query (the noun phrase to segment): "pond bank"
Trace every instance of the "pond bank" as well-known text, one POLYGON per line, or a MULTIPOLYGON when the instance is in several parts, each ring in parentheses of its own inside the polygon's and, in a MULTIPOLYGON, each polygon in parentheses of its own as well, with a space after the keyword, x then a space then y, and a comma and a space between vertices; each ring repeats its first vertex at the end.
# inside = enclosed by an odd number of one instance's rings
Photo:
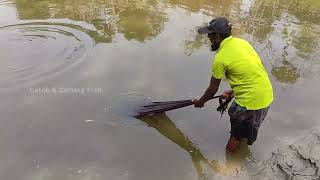
POLYGON ((319 169, 320 165, 320 127, 310 130, 303 134, 297 140, 290 144, 280 148, 275 152, 273 152, 271 157, 264 161, 257 163, 251 174, 251 178, 254 179, 264 180, 267 179, 320 179, 320 173, 319 169))
POLYGON ((314 179, 320 179, 320 173, 319 169, 320 165, 320 127, 317 127, 310 130, 306 131, 298 137, 292 142, 279 148, 274 152, 272 153, 271 157, 266 160, 258 162, 249 162, 241 171, 237 176, 230 177, 218 177, 219 175, 215 176, 214 179, 242 179, 265 180, 279 180, 296 179, 300 180, 303 179, 307 180, 314 179))

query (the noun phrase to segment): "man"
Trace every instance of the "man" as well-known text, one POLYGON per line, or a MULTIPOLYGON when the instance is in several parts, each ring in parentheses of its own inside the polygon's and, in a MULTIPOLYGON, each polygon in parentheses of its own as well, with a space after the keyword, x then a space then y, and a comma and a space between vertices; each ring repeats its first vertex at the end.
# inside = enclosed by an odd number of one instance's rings
POLYGON ((273 93, 272 86, 267 73, 258 55, 255 50, 247 41, 237 38, 231 36, 231 25, 227 19, 222 17, 219 17, 212 20, 208 26, 203 27, 198 30, 198 34, 207 34, 211 42, 211 50, 217 52, 212 65, 212 74, 209 86, 201 98, 197 100, 194 100, 194 106, 198 108, 203 107, 205 103, 213 97, 217 91, 219 87, 221 79, 225 77, 232 89, 232 90, 224 92, 224 99, 234 96, 235 98, 228 111, 230 117, 231 129, 231 135, 226 147, 227 152, 234 152, 239 146, 241 139, 247 138, 247 144, 252 145, 257 138, 258 130, 266 115, 269 107, 273 100, 273 93))

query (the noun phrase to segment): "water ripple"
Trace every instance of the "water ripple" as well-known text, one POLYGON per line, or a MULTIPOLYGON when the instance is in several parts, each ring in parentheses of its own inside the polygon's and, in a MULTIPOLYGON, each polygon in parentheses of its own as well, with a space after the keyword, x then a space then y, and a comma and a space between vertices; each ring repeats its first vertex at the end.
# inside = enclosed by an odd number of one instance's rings
POLYGON ((10 90, 14 88, 26 87, 41 82, 66 71, 83 60, 86 55, 91 51, 94 46, 95 42, 87 33, 67 24, 66 25, 59 23, 59 24, 43 22, 33 22, 29 23, 19 24, 4 26, 0 27, 0 57, 1 61, 0 74, 0 90, 10 90))

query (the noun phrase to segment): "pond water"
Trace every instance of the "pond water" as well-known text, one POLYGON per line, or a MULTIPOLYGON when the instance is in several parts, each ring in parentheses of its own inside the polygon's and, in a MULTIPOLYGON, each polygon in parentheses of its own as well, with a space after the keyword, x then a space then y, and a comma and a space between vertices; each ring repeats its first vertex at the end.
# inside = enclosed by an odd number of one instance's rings
MULTIPOLYGON (((40 0, 0 0, 0 115, 0 179, 47 179, 51 180, 56 179, 169 180, 215 179, 216 175, 231 176, 229 170, 249 159, 259 161, 268 158, 276 148, 290 141, 301 132, 319 125, 320 55, 320 1, 316 0, 177 0, 40 0), (274 88, 275 99, 259 132, 258 140, 252 147, 246 148, 236 157, 225 156, 225 145, 229 135, 230 124, 227 114, 221 117, 215 110, 219 102, 212 100, 202 110, 189 107, 138 120, 132 117, 132 109, 137 105, 154 100, 161 101, 193 98, 202 95, 209 82, 214 53, 209 51, 209 43, 205 36, 197 35, 197 27, 207 23, 215 16, 225 16, 233 23, 233 35, 249 40, 259 53, 268 72, 274 88)), ((229 89, 227 83, 223 81, 219 92, 229 89)))

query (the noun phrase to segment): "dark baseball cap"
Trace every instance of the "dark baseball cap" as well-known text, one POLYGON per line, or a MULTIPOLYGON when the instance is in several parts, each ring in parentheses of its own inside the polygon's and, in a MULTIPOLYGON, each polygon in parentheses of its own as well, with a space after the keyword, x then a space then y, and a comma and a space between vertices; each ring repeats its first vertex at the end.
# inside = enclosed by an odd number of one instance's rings
POLYGON ((208 26, 202 27, 198 29, 198 33, 201 34, 217 33, 224 34, 229 34, 231 31, 231 24, 228 20, 227 18, 223 17, 219 17, 215 18, 210 22, 208 26))

